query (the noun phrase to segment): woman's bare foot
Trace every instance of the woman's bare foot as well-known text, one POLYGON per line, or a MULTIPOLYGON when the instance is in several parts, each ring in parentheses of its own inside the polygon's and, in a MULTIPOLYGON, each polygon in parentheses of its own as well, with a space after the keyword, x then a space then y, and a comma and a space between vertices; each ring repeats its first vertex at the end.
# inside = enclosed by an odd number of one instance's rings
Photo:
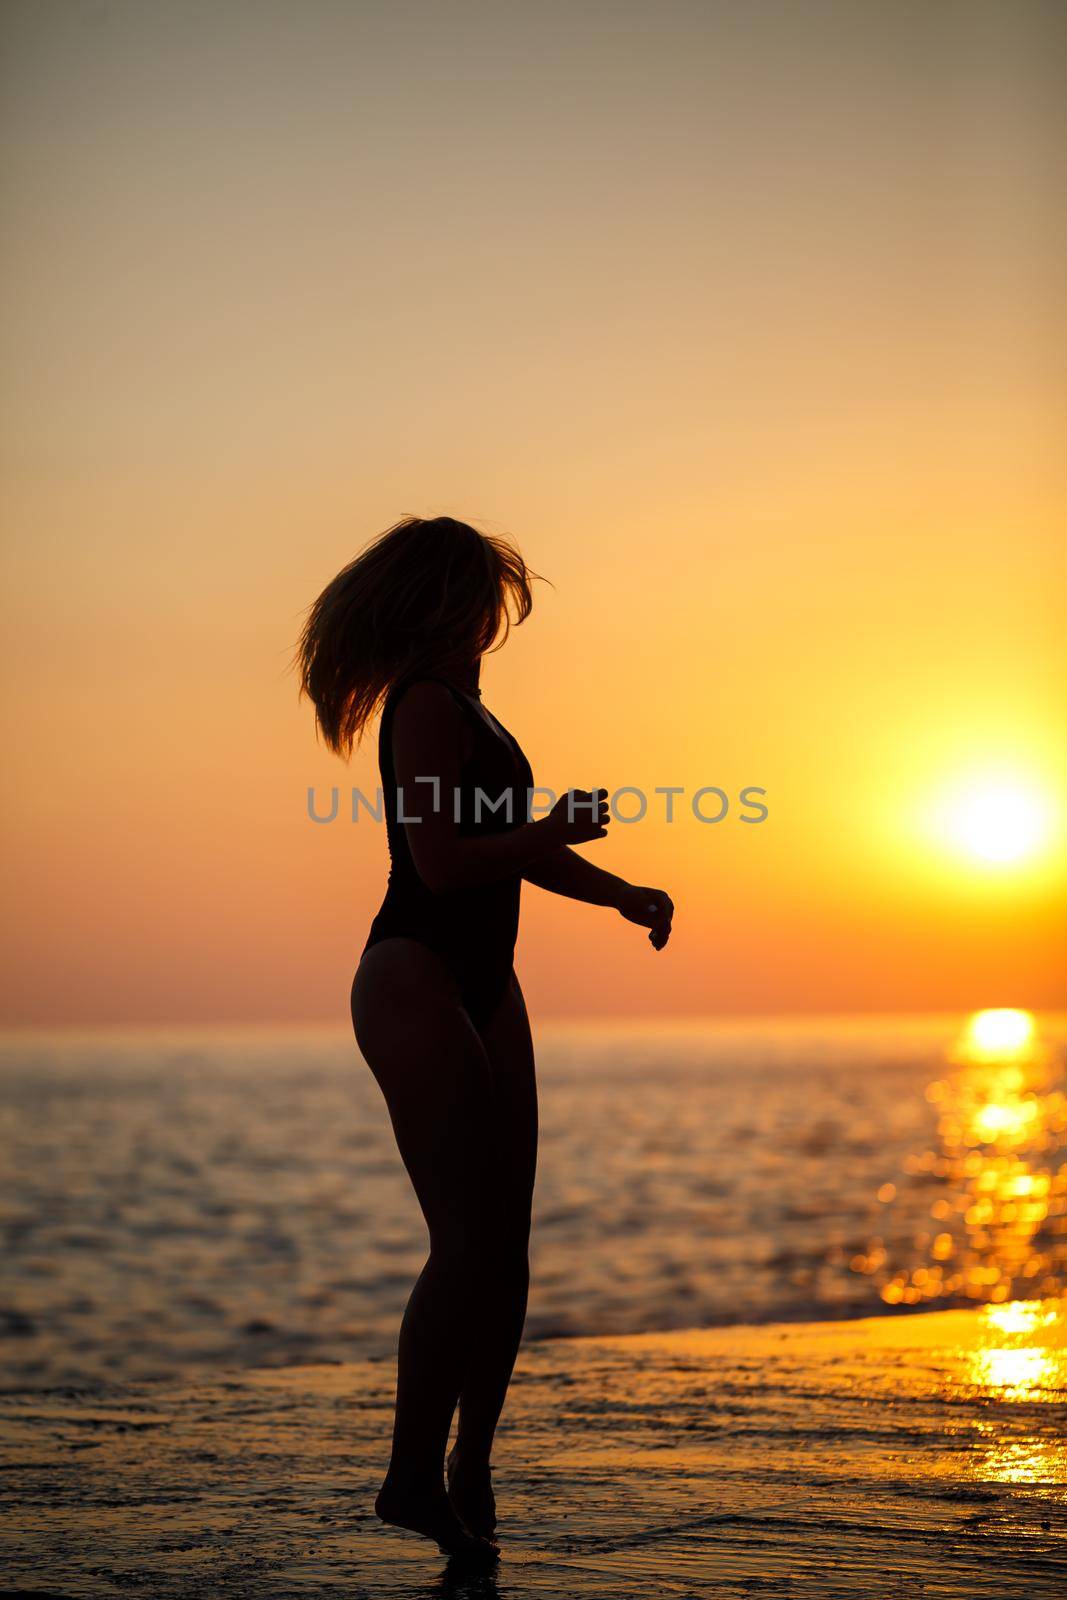
POLYGON ((493 1540, 496 1526, 496 1511, 489 1463, 483 1460, 475 1461, 464 1458, 458 1447, 454 1446, 447 1458, 448 1499, 456 1515, 471 1532, 488 1540, 493 1540))
POLYGON ((478 1537, 467 1529, 451 1505, 444 1488, 430 1489, 402 1485, 387 1476, 375 1500, 375 1510, 381 1521, 432 1538, 447 1555, 467 1558, 493 1560, 497 1554, 495 1547, 487 1539, 478 1537))

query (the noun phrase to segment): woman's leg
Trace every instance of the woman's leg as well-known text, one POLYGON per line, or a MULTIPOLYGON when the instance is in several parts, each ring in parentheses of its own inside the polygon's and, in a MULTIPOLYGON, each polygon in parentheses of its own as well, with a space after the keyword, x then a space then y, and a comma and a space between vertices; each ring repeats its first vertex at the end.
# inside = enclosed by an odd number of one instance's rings
POLYGON ((463 1530, 443 1491, 442 1468, 449 1430, 470 1357, 472 1333, 479 1318, 482 1282, 494 1269, 490 1226, 494 1207, 494 1091, 487 1051, 461 1005, 453 979, 436 954, 413 940, 391 939, 371 948, 362 959, 353 987, 352 1008, 357 1041, 384 1094, 399 1148, 425 1217, 431 1242, 428 1259, 409 1299, 400 1330, 396 1406, 391 1463, 378 1502, 380 1514, 454 1546, 462 1542, 463 1530))
POLYGON ((495 1430, 504 1403, 525 1320, 529 1280, 528 1249, 537 1149, 538 1121, 534 1055, 528 1019, 519 983, 514 976, 501 1004, 491 1021, 480 1029, 493 1083, 495 1164, 491 1269, 485 1280, 481 1309, 460 1394, 458 1433, 448 1464, 450 1496, 459 1516, 475 1531, 489 1537, 496 1523, 489 1468, 495 1430))

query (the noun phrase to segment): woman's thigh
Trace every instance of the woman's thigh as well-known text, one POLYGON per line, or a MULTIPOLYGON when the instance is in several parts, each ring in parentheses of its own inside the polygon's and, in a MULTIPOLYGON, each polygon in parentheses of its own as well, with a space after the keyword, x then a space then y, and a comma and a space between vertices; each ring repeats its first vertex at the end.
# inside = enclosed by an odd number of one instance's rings
POLYGON ((399 1149, 435 1242, 463 1245, 485 1227, 497 1181, 494 1147, 498 1139, 496 1093, 487 1050, 463 1007, 453 978, 436 953, 416 941, 394 937, 371 947, 362 958, 352 989, 352 1015, 358 1045, 385 1098, 399 1149))
POLYGON ((497 1137, 504 1157, 502 1182, 510 1220, 521 1229, 528 1229, 535 1177, 538 1139, 538 1109, 534 1051, 528 1015, 518 978, 513 974, 504 995, 492 1018, 479 1029, 492 1082, 497 1137))

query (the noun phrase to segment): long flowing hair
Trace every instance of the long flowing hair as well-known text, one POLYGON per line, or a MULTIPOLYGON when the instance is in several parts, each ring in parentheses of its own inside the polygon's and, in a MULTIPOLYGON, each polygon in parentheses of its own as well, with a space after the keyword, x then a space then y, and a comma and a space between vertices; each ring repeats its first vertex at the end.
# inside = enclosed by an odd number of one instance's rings
POLYGON ((472 662, 504 643, 511 625, 523 622, 532 609, 531 581, 535 576, 508 539, 486 534, 448 516, 429 519, 408 516, 386 530, 335 576, 309 609, 295 654, 301 692, 314 704, 318 728, 330 749, 347 759, 396 681, 472 662))

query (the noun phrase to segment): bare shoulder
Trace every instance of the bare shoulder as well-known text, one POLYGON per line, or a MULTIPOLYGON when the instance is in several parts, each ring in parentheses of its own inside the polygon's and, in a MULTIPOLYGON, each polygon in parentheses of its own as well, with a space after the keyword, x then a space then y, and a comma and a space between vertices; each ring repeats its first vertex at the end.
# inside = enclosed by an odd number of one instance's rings
POLYGON ((460 715, 453 696, 442 682, 431 679, 416 679, 403 688, 394 708, 394 726, 397 730, 444 725, 454 727, 459 725, 460 715))
POLYGON ((395 707, 392 740, 394 755, 401 766, 423 763, 425 771, 441 772, 465 753, 467 733, 462 716, 451 693, 443 684, 433 680, 415 680, 405 688, 395 707))

